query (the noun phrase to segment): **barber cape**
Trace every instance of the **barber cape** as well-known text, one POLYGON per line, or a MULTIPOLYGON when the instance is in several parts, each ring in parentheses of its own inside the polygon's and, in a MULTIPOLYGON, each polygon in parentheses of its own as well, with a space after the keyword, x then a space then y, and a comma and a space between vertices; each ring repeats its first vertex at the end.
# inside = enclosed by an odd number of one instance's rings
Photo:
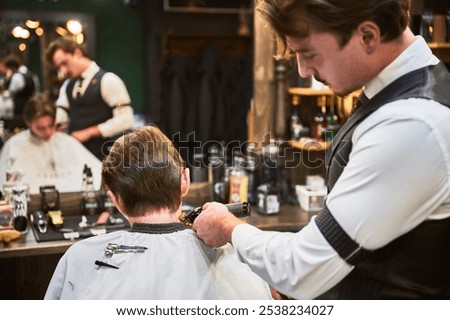
POLYGON ((39 187, 45 185, 55 185, 59 192, 73 192, 82 190, 83 169, 85 164, 91 168, 94 180, 94 185, 97 190, 101 188, 101 162, 80 143, 68 134, 60 132, 55 132, 53 136, 47 141, 34 136, 28 129, 13 136, 7 140, 0 153, 0 181, 3 185, 6 179, 6 170, 20 170, 25 174, 21 181, 28 184, 30 188, 29 192, 33 194, 39 193, 39 187))
POLYGON ((136 300, 147 299, 187 299, 191 300, 208 299, 271 299, 270 290, 267 284, 239 260, 233 248, 229 244, 219 248, 213 248, 198 239, 194 231, 179 223, 170 223, 166 224, 142 224, 134 225, 130 232, 123 230, 96 236, 77 242, 70 247, 60 260, 49 285, 45 299, 132 299, 136 300), (118 253, 111 255, 105 255, 105 249, 111 243, 130 246, 143 246, 147 248, 143 253, 118 253), (118 267, 118 269, 95 265, 96 260, 118 267))

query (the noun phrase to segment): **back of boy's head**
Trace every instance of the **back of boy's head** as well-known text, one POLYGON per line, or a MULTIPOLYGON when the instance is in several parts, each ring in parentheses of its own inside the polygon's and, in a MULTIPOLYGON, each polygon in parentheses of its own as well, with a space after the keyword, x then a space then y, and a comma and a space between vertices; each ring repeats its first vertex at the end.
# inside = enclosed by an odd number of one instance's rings
POLYGON ((184 166, 182 158, 170 140, 155 126, 147 126, 138 128, 116 140, 109 153, 103 162, 102 175, 103 186, 121 200, 126 214, 131 217, 138 217, 149 211, 159 211, 166 208, 175 213, 181 203, 181 176, 184 166))

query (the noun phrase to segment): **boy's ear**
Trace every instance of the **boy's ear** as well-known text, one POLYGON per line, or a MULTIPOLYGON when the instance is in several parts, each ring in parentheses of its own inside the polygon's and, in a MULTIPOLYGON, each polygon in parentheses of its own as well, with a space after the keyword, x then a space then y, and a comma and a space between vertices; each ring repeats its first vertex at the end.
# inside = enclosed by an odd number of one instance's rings
POLYGON ((190 185, 190 173, 189 168, 185 168, 182 172, 181 177, 181 196, 183 197, 188 193, 190 185))
POLYGON ((120 198, 121 197, 116 197, 112 192, 108 190, 107 193, 113 203, 122 214, 125 214, 123 209, 124 209, 123 203, 122 202, 120 198))

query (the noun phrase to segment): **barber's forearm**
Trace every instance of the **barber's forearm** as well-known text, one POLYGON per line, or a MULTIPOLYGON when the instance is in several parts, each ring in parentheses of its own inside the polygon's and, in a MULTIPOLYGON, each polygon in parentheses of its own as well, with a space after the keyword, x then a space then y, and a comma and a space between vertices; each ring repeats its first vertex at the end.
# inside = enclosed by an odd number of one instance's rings
POLYGON ((98 127, 103 137, 112 137, 122 133, 123 132, 129 130, 133 127, 133 123, 134 119, 133 110, 131 107, 123 107, 119 109, 113 109, 113 117, 102 123, 98 125, 98 127))
POLYGON ((102 135, 98 127, 96 126, 92 126, 87 128, 80 130, 72 132, 71 134, 74 138, 83 143, 95 137, 101 137, 102 135))

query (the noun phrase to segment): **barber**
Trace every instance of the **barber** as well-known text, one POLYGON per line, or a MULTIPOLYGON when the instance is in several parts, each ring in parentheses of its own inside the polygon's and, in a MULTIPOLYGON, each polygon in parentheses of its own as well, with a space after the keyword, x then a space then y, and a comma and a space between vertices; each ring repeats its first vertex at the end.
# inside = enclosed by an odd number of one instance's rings
POLYGON ((328 86, 335 94, 343 96, 363 87, 364 95, 341 130, 334 139, 327 155, 327 178, 328 194, 322 210, 306 227, 296 233, 265 232, 245 223, 228 212, 223 205, 207 203, 193 226, 199 237, 212 246, 219 246, 227 242, 231 242, 244 262, 272 286, 283 293, 299 299, 450 299, 450 293, 450 197, 450 76, 444 65, 435 57, 422 37, 414 35, 408 27, 409 0, 332 1, 328 0, 266 0, 258 2, 257 10, 269 23, 277 35, 280 54, 295 53, 301 77, 313 76, 328 86))

